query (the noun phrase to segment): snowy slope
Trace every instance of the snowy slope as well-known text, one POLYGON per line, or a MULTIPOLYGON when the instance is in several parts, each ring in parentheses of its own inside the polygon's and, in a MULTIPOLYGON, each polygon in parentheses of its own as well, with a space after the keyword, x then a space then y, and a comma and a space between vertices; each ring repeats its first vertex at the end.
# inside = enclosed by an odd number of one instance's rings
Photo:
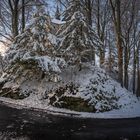
MULTIPOLYGON (((69 88, 63 93, 62 97, 70 97, 81 98, 85 101, 88 101, 88 105, 89 104, 95 108, 94 110, 97 110, 94 112, 103 112, 115 109, 123 108, 124 107, 132 104, 136 104, 134 103, 139 101, 138 100, 132 93, 121 87, 119 83, 110 78, 105 72, 104 70, 97 67, 91 67, 90 64, 85 64, 87 65, 83 65, 83 67, 81 71, 79 71, 76 67, 66 70, 62 74, 61 76, 65 84, 63 84, 59 87, 69 86, 70 85, 65 83, 73 83, 78 87, 75 89, 73 89, 77 91, 76 95, 72 93, 69 88)), ((58 90, 55 90, 51 93, 55 94, 52 96, 56 96, 58 95, 54 92, 58 90)), ((59 101, 55 101, 58 103, 59 103, 59 101)))
POLYGON ((105 74, 104 70, 101 69, 97 67, 92 67, 88 64, 84 65, 83 64, 83 68, 80 72, 76 67, 72 67, 68 69, 63 70, 63 71, 60 76, 62 77, 62 82, 60 83, 47 83, 44 81, 39 84, 40 83, 34 82, 36 83, 31 82, 26 84, 26 88, 25 85, 21 85, 24 86, 21 88, 29 89, 31 90, 36 88, 36 91, 40 92, 39 93, 39 94, 36 92, 32 92, 29 97, 22 100, 14 100, 2 97, 0 97, 0 101, 1 101, 7 104, 10 104, 10 106, 22 108, 28 108, 38 110, 46 111, 50 113, 64 115, 72 115, 80 117, 95 118, 125 118, 140 117, 140 100, 136 97, 130 92, 128 92, 125 88, 121 88, 120 84, 115 81, 105 74), (69 91, 65 92, 65 96, 68 97, 75 97, 75 98, 79 97, 85 100, 90 99, 92 100, 88 100, 91 104, 95 106, 96 110, 96 112, 92 113, 84 112, 80 112, 69 110, 70 109, 58 108, 56 107, 51 105, 49 100, 45 98, 44 97, 45 94, 49 94, 49 91, 53 89, 55 91, 58 87, 71 82, 71 81, 75 83, 77 85, 79 85, 79 90, 76 95, 72 95, 69 91), (97 91, 92 94, 88 87, 93 86, 97 88, 97 91), (102 92, 102 96, 105 97, 101 99, 95 98, 100 95, 100 89, 102 92), (104 107, 106 107, 106 105, 108 110, 103 112, 104 107), (114 106, 114 102, 117 107, 116 109, 114 106), (106 79, 105 83, 102 79, 106 79), (111 97, 111 102, 109 101, 110 99, 111 97), (114 90, 114 92, 111 91, 114 90))

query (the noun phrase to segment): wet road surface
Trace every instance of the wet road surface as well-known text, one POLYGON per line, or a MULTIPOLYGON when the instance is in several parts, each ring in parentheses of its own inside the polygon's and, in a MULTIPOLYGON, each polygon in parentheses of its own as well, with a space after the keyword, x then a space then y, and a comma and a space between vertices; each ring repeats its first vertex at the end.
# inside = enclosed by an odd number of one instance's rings
POLYGON ((18 109, 11 108, 4 105, 0 105, 0 140, 21 140, 19 139, 26 140, 140 140, 140 118, 130 119, 116 119, 112 120, 96 119, 86 119, 74 118, 51 115, 50 115, 46 113, 34 111, 30 111, 25 109, 18 110, 18 109))

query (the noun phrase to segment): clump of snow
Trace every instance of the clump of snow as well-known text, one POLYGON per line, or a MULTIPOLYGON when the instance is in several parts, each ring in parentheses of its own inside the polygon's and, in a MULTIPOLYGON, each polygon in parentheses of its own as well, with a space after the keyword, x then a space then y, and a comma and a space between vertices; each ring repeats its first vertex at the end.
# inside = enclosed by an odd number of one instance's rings
POLYGON ((66 23, 66 21, 62 21, 57 19, 52 19, 51 22, 56 24, 61 25, 66 23))
POLYGON ((35 59, 39 61, 39 66, 44 70, 42 71, 48 72, 49 71, 54 72, 58 73, 56 72, 60 73, 61 72, 61 68, 64 68, 66 65, 65 61, 63 59, 59 58, 55 58, 53 59, 49 57, 45 56, 43 57, 38 57, 35 59))
POLYGON ((0 55, 4 56, 6 51, 8 47, 4 45, 0 42, 0 55))
POLYGON ((61 72, 61 68, 64 68, 66 65, 66 61, 65 63, 64 59, 55 57, 53 58, 54 57, 44 56, 38 56, 30 57, 32 56, 26 57, 29 55, 27 54, 28 55, 25 54, 22 60, 23 61, 29 61, 31 60, 36 61, 36 62, 39 68, 40 66, 41 70, 45 72, 45 73, 50 72, 54 72, 59 73, 61 72))
POLYGON ((51 43, 57 46, 59 41, 57 37, 54 35, 50 33, 48 35, 48 39, 49 39, 51 43))

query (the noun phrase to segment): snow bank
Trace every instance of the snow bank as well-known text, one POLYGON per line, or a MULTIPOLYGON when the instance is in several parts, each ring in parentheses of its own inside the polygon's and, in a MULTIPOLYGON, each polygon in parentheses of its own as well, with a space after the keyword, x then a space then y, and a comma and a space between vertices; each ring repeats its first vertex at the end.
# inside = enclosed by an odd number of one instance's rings
MULTIPOLYGON (((75 72, 75 76, 72 77, 71 76, 70 72, 71 71, 64 70, 66 71, 61 74, 63 81, 61 82, 66 84, 66 83, 71 81, 72 80, 75 84, 80 85, 78 93, 74 95, 68 94, 66 94, 70 92, 68 90, 65 94, 66 97, 70 96, 75 97, 79 97, 85 100, 90 99, 89 102, 95 106, 97 110, 95 113, 81 112, 73 111, 68 109, 60 108, 55 107, 51 105, 48 99, 43 97, 44 96, 43 92, 46 92, 44 88, 51 86, 50 90, 58 88, 58 85, 55 87, 46 83, 41 87, 38 86, 39 89, 43 88, 44 90, 40 94, 32 92, 29 97, 22 100, 14 100, 2 97, 0 97, 0 102, 16 108, 26 108, 35 110, 39 111, 43 111, 49 113, 59 115, 73 116, 77 117, 90 118, 103 118, 107 119, 112 118, 116 119, 117 118, 129 118, 140 117, 140 100, 134 95, 130 92, 129 92, 124 88, 121 87, 120 84, 115 81, 105 74, 104 70, 101 69, 97 67, 92 67, 90 70, 88 65, 86 66, 82 66, 85 67, 82 71, 78 72, 74 69, 72 69, 76 71, 73 71, 72 76, 75 72), (110 111, 100 112, 101 107, 107 104, 108 108, 109 107, 115 102, 119 108, 113 109, 112 107, 110 111), (101 94, 105 97, 101 100, 100 100, 96 97, 100 95, 100 90, 104 91, 105 92, 101 94), (94 92, 94 94, 89 90, 90 89, 88 88, 93 86, 97 88, 97 91, 94 92), (113 96, 113 102, 106 101, 106 99, 108 99, 112 98, 113 96), (64 76, 66 75, 70 76, 68 77, 64 76), (104 82, 103 79, 107 79, 104 82), (114 90, 114 92, 111 91, 114 90), (66 79, 63 78, 65 77, 66 79)), ((46 91, 47 94, 49 92, 47 91, 46 91)), ((32 87, 27 87, 30 88, 32 87)))
POLYGON ((31 110, 41 111, 46 112, 49 114, 58 115, 66 116, 70 116, 84 118, 92 118, 109 119, 116 119, 129 118, 133 118, 140 117, 140 111, 139 107, 140 105, 140 101, 137 101, 137 102, 130 105, 130 104, 126 107, 122 108, 118 110, 115 110, 102 113, 95 113, 79 112, 73 111, 66 109, 62 109, 53 107, 48 105, 48 103, 41 100, 40 100, 38 96, 31 96, 27 98, 28 99, 20 100, 16 100, 0 97, 0 103, 7 105, 14 108, 21 109, 25 108, 31 110))

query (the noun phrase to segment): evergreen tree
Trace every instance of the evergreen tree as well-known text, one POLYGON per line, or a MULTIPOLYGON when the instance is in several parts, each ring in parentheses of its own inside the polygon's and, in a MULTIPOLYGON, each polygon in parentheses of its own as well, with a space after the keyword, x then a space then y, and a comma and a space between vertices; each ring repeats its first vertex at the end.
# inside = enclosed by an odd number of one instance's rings
POLYGON ((20 73, 22 73, 26 71, 28 75, 32 70, 33 74, 32 76, 35 76, 35 72, 42 73, 43 75, 47 75, 56 74, 60 72, 61 72, 61 68, 64 63, 63 64, 64 61, 63 60, 56 57, 56 53, 55 49, 53 45, 48 38, 49 38, 49 34, 51 30, 50 18, 48 15, 40 14, 42 13, 39 13, 35 14, 33 19, 31 23, 25 31, 25 32, 17 36, 13 44, 8 51, 6 56, 6 60, 8 60, 9 66, 8 68, 7 66, 6 72, 13 74, 16 76, 20 73))
POLYGON ((63 20, 66 21, 70 20, 72 16, 73 14, 74 16, 74 14, 77 10, 81 12, 82 12, 83 8, 81 4, 81 1, 79 0, 71 0, 68 2, 68 6, 65 11, 63 15, 63 20))
POLYGON ((86 18, 83 12, 82 11, 82 7, 79 0, 71 0, 69 4, 70 5, 66 10, 64 13, 64 19, 67 21, 65 25, 63 25, 61 29, 58 32, 59 37, 63 38, 62 39, 61 41, 59 50, 61 55, 64 57, 67 62, 71 64, 74 63, 78 63, 92 61, 92 60, 95 61, 95 46, 97 46, 101 45, 98 38, 96 37, 94 32, 91 28, 91 27, 87 22, 86 18))

